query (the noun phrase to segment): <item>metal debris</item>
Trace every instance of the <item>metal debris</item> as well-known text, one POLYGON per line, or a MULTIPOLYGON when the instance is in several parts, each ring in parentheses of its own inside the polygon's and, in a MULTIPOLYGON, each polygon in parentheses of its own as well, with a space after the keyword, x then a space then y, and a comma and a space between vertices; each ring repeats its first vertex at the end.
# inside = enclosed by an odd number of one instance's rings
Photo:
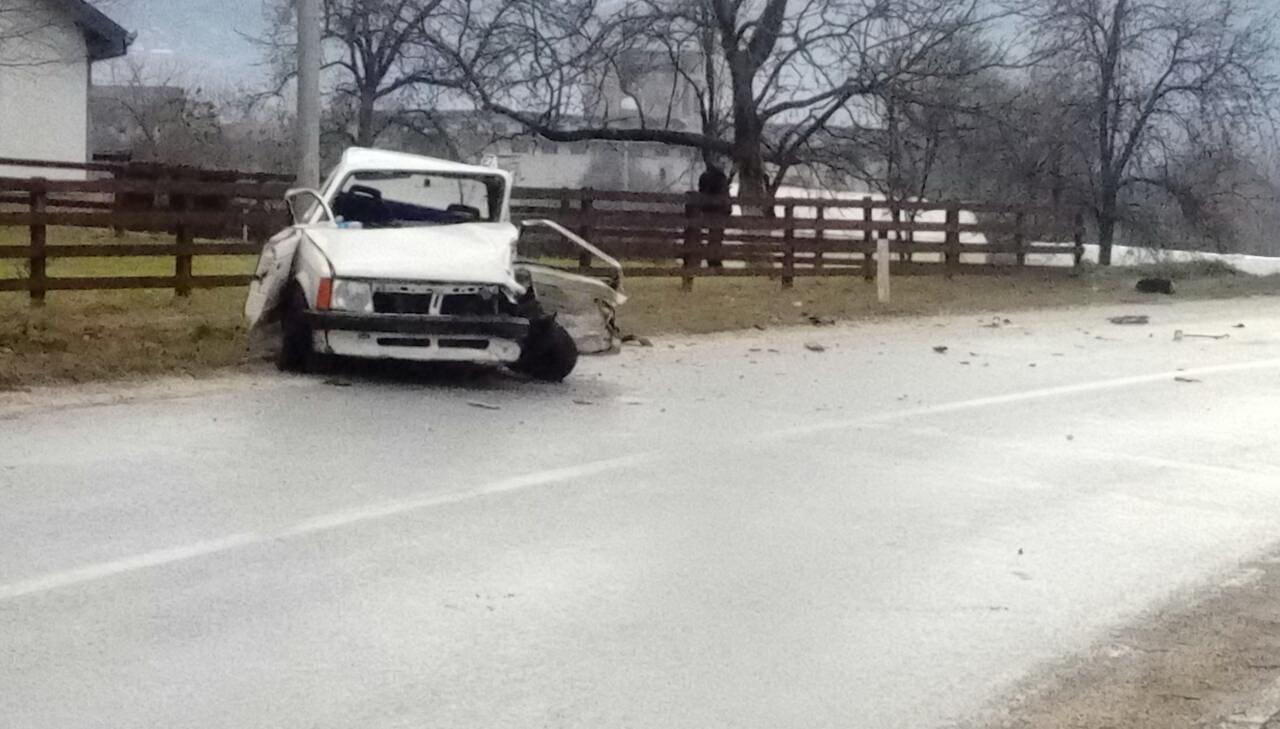
POLYGON ((812 352, 826 352, 826 347, 820 343, 814 342, 808 342, 804 344, 805 349, 812 352))
POLYGON ((501 406, 493 404, 477 401, 468 401, 467 405, 475 408, 494 411, 501 410, 501 406))
POLYGON ((1114 325, 1145 325, 1150 323, 1150 317, 1146 315, 1126 315, 1124 316, 1112 317, 1107 320, 1114 325))
POLYGON ((1222 340, 1231 338, 1229 334, 1222 334, 1218 335, 1206 334, 1188 333, 1181 330, 1176 330, 1173 337, 1174 341, 1181 341, 1184 339, 1194 338, 1216 340, 1222 340))

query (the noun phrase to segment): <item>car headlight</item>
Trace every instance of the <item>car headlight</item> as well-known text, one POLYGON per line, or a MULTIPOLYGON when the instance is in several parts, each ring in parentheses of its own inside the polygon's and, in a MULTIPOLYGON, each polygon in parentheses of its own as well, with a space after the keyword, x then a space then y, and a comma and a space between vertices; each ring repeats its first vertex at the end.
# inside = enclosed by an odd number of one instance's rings
POLYGON ((371 285, 366 282, 342 280, 335 280, 332 287, 331 306, 332 310, 367 313, 373 313, 373 294, 371 285))

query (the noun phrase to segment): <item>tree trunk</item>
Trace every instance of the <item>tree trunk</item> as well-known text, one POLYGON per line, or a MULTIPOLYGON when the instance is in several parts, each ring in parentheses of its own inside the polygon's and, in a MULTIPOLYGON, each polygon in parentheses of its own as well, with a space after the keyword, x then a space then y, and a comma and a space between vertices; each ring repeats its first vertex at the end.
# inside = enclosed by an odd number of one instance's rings
POLYGON ((739 195, 754 197, 766 197, 769 191, 769 180, 763 157, 763 127, 749 86, 739 87, 735 77, 734 114, 734 134, 733 155, 739 181, 739 195))
POLYGON ((1114 205, 1105 205, 1098 212, 1099 247, 1099 264, 1103 266, 1110 266, 1112 262, 1112 250, 1116 227, 1116 217, 1114 205))
POLYGON ((362 147, 372 147, 376 141, 376 134, 374 128, 374 114, 375 98, 372 93, 362 92, 359 99, 357 115, 356 145, 362 147))

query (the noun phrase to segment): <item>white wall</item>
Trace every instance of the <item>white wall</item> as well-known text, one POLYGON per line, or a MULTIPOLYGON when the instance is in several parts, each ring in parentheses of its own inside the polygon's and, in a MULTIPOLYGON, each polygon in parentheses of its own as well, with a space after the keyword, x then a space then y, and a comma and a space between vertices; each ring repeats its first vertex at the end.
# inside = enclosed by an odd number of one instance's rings
MULTIPOLYGON (((0 157, 15 157, 57 161, 83 162, 87 160, 87 97, 90 69, 83 33, 62 13, 45 0, 17 0, 26 6, 0 19, 0 93, 0 157)), ((41 176, 53 178, 84 178, 84 172, 0 167, 0 176, 41 176)))
MULTIPOLYGON (((1173 250, 1158 250, 1115 245, 1112 251, 1114 267, 1135 266, 1156 263, 1181 263, 1201 261, 1215 261, 1225 263, 1247 274, 1262 276, 1280 275, 1280 258, 1239 254, 1220 254, 1208 252, 1173 250)), ((1027 256, 1028 265, 1054 266, 1074 266, 1072 243, 1041 242, 1036 245, 1061 245, 1065 251, 1061 254, 1035 254, 1027 256)), ((1099 246, 1095 244, 1085 244, 1084 261, 1097 264, 1099 255, 1099 246)))
POLYGON ((541 140, 534 142, 523 141, 518 145, 503 141, 490 146, 484 153, 497 156, 501 168, 514 174, 515 186, 580 188, 587 186, 605 189, 641 191, 659 189, 672 192, 685 192, 695 188, 701 162, 696 152, 649 144, 613 145, 602 142, 586 142, 571 144, 557 144, 541 140), (613 183, 591 182, 590 175, 603 173, 612 176, 613 183), (630 167, 629 185, 625 167, 630 167))

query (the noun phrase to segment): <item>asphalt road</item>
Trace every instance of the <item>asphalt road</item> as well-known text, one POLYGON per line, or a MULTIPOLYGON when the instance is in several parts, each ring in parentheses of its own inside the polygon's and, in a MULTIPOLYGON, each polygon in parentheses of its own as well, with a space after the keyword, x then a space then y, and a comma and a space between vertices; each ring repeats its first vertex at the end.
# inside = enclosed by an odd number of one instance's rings
POLYGON ((998 700, 1013 682, 1095 642, 1152 606, 1217 583, 1280 539, 1280 315, 1273 300, 1013 315, 995 328, 972 316, 673 340, 586 362, 568 385, 550 386, 497 377, 346 372, 342 385, 264 373, 130 390, 106 388, 6 397, 0 409, 0 725, 18 727, 945 727, 998 700), (1150 326, 1121 327, 1105 321, 1118 313, 1150 313, 1150 326), (1176 329, 1231 338, 1172 340, 1176 329))

